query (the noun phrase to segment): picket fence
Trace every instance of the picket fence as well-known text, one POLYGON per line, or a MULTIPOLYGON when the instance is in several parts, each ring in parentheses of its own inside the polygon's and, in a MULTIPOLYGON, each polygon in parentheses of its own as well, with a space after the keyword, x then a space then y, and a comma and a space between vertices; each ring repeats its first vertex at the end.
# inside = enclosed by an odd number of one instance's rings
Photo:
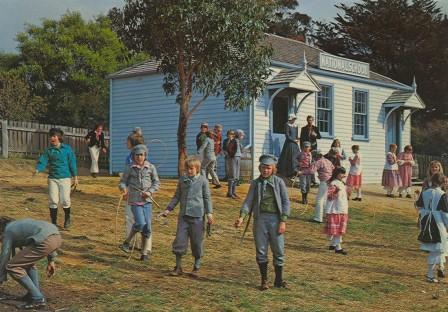
MULTIPOLYGON (((84 139, 90 129, 78 128, 31 122, 0 120, 1 135, 0 142, 1 154, 3 158, 16 157, 36 158, 40 154, 49 146, 48 132, 52 127, 57 127, 64 131, 64 142, 70 145, 76 154, 78 162, 80 166, 88 166, 90 160, 90 156, 87 145, 84 139)), ((108 155, 101 154, 100 159, 100 167, 105 169, 108 168, 108 155)), ((105 131, 105 137, 106 145, 109 146, 109 136, 107 131, 105 131)))
MULTIPOLYGON (((439 161, 442 165, 444 170, 444 173, 447 174, 448 172, 448 155, 445 154, 440 156, 428 155, 418 154, 414 154, 414 158, 418 168, 418 177, 420 180, 424 180, 427 176, 427 174, 430 162, 435 160, 439 161)), ((416 174, 413 175, 416 176, 416 174)))

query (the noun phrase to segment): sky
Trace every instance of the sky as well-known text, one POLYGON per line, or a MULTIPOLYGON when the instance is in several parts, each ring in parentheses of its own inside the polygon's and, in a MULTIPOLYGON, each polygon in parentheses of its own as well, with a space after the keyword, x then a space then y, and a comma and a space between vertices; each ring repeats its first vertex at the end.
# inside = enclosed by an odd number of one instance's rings
MULTIPOLYGON (((5 52, 15 52, 16 45, 15 38, 17 33, 23 31, 25 24, 39 24, 42 18, 58 19, 63 14, 69 10, 81 12, 84 18, 89 19, 100 14, 106 14, 109 9, 115 6, 123 6, 124 0, 0 0, 0 51, 5 52)), ((356 0, 299 0, 299 11, 307 14, 316 20, 324 20, 329 21, 336 16, 338 10, 333 6, 338 3, 352 3, 356 0)), ((448 0, 437 0, 444 13, 448 14, 448 0)))

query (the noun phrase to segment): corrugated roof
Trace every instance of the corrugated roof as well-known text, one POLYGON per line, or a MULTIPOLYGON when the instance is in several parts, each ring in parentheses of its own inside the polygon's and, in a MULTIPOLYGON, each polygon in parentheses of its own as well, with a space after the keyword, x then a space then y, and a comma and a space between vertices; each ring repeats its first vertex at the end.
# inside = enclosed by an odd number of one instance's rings
MULTIPOLYGON (((306 44, 306 43, 272 34, 266 34, 266 42, 272 45, 273 51, 272 60, 295 65, 299 65, 303 63, 303 57, 305 52, 308 65, 309 67, 319 68, 319 53, 324 51, 318 48, 306 44)), ((158 72, 160 63, 159 61, 149 60, 119 71, 108 76, 109 79, 122 78, 149 74, 158 72)), ((390 78, 384 76, 374 72, 370 71, 370 78, 365 78, 367 79, 392 84, 396 84, 402 87, 407 86, 390 78)))
POLYGON ((122 78, 142 75, 154 73, 158 71, 159 69, 160 61, 149 60, 134 65, 132 66, 119 71, 108 76, 109 79, 114 78, 122 78))

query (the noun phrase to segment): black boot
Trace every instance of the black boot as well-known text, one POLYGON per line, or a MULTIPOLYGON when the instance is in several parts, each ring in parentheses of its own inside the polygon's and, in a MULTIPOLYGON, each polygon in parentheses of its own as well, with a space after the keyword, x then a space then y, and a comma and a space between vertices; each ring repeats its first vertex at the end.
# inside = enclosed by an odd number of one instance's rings
POLYGON ((307 193, 302 193, 302 204, 307 204, 308 203, 307 198, 307 193))
POLYGON ((68 207, 70 208, 64 208, 65 219, 64 222, 64 229, 69 229, 71 225, 70 210, 72 208, 68 207))
POLYGON ((268 281, 267 276, 267 271, 268 263, 266 262, 264 263, 258 263, 261 276, 261 284, 260 288, 261 290, 265 290, 269 289, 268 281))
POLYGON ((283 266, 274 266, 275 272, 275 278, 274 287, 281 288, 287 288, 286 282, 283 281, 282 273, 283 271, 283 266))
POLYGON ((57 209, 50 208, 49 210, 50 212, 51 223, 55 225, 57 224, 57 213, 58 213, 57 209))

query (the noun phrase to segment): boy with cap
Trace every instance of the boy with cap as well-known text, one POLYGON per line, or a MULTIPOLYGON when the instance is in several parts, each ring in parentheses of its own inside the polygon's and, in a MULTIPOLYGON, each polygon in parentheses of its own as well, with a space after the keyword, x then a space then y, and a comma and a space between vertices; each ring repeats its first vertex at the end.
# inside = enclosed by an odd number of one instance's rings
POLYGON ((314 176, 313 159, 311 151, 311 143, 307 141, 303 143, 303 150, 299 153, 297 157, 298 163, 298 170, 300 185, 302 196, 302 204, 308 204, 307 195, 309 191, 312 179, 312 176, 314 176))
POLYGON ((57 223, 57 212, 58 204, 61 203, 65 215, 64 228, 68 229, 71 224, 70 214, 71 206, 70 194, 73 177, 75 188, 78 184, 76 157, 70 145, 62 143, 63 139, 63 131, 58 128, 53 128, 49 130, 49 139, 50 145, 40 156, 36 165, 35 171, 34 175, 45 170, 48 165, 49 169, 48 179, 49 199, 49 207, 51 222, 56 225, 57 223))
POLYGON ((275 272, 275 278, 274 287, 283 288, 287 287, 282 277, 284 261, 284 235, 286 228, 286 221, 290 213, 290 204, 286 186, 282 179, 275 175, 276 171, 277 158, 272 155, 263 155, 259 158, 260 163, 259 167, 260 175, 257 179, 251 181, 249 190, 240 212, 240 216, 235 222, 235 227, 240 227, 243 223, 244 218, 253 214, 254 218, 253 229, 256 252, 256 258, 259 268, 261 276, 261 290, 265 290, 269 288, 267 276, 268 256, 268 248, 269 244, 273 253, 273 261, 275 272))
POLYGON ((322 156, 323 154, 320 149, 316 149, 316 161, 314 165, 315 172, 317 171, 320 182, 318 192, 316 199, 315 214, 312 220, 315 222, 322 223, 323 221, 323 212, 326 201, 328 188, 327 184, 332 175, 332 173, 335 168, 331 161, 322 156))
POLYGON ((150 163, 146 160, 148 150, 145 145, 139 144, 132 149, 133 163, 126 167, 120 181, 119 188, 127 198, 133 214, 135 222, 131 231, 126 239, 120 247, 125 252, 131 252, 130 243, 137 232, 140 232, 142 236, 141 261, 149 261, 149 239, 151 232, 152 204, 152 196, 160 187, 160 183, 155 166, 150 163))
POLYGON ((48 262, 47 267, 47 276, 50 277, 55 274, 55 268, 56 249, 60 247, 62 242, 61 236, 56 226, 47 222, 30 219, 15 220, 8 217, 0 217, 0 242, 2 242, 2 248, 0 258, 0 284, 6 281, 8 274, 28 291, 21 299, 27 302, 22 308, 29 309, 33 309, 43 307, 47 304, 44 296, 39 289, 39 276, 36 265, 42 258, 47 257, 48 262), (17 254, 13 254, 14 248, 22 248, 17 254))

